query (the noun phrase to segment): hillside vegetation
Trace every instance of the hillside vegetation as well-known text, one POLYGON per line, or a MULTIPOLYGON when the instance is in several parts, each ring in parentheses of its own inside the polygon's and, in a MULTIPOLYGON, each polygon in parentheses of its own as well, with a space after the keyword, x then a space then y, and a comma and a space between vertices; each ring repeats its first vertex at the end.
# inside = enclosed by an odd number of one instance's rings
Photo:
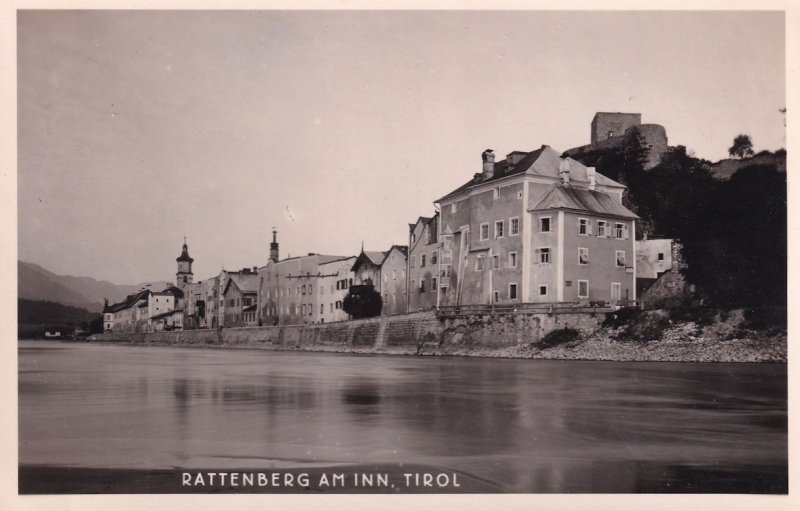
POLYGON ((48 301, 38 301, 23 299, 18 299, 18 338, 42 338, 46 331, 59 331, 63 334, 71 334, 76 328, 96 332, 102 331, 102 315, 88 311, 82 308, 68 306, 48 301))

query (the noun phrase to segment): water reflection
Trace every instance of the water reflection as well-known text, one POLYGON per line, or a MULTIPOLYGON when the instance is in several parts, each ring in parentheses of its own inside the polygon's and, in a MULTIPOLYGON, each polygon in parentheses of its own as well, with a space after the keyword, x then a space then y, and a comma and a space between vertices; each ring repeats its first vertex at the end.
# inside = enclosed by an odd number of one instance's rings
POLYGON ((692 480, 703 481, 706 488, 735 484, 766 487, 785 481, 787 455, 786 374, 784 365, 754 364, 669 364, 379 357, 278 352, 230 351, 91 345, 60 345, 58 350, 49 349, 53 343, 20 342, 20 463, 123 467, 285 467, 294 464, 415 464, 459 470, 512 491, 540 492, 631 491, 697 491, 692 480))

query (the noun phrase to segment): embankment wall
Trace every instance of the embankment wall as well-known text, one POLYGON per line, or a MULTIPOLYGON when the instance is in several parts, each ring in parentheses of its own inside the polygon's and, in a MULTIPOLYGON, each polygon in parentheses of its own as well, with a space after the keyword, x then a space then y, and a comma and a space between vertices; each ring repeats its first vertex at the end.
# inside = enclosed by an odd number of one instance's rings
POLYGON ((325 324, 230 328, 219 330, 191 330, 168 332, 134 333, 110 333, 94 336, 93 340, 103 342, 120 342, 163 345, 256 348, 279 350, 334 351, 364 353, 430 354, 443 354, 471 352, 478 354, 499 349, 517 347, 535 342, 552 330, 570 327, 588 335, 598 330, 604 318, 603 314, 581 313, 521 313, 473 315, 440 319, 431 311, 325 324))

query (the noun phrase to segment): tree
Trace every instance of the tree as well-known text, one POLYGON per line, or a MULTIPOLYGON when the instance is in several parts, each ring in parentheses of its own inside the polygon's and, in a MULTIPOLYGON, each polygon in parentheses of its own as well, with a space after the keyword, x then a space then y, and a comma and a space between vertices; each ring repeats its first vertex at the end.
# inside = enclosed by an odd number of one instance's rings
POLYGON ((751 139, 748 135, 740 134, 734 138, 733 145, 729 149, 729 153, 731 157, 738 157, 740 160, 747 156, 752 156, 754 153, 751 139))
POLYGON ((350 287, 348 295, 344 298, 342 306, 344 311, 355 319, 378 316, 381 312, 382 306, 382 299, 379 293, 375 291, 373 285, 355 285, 350 287))

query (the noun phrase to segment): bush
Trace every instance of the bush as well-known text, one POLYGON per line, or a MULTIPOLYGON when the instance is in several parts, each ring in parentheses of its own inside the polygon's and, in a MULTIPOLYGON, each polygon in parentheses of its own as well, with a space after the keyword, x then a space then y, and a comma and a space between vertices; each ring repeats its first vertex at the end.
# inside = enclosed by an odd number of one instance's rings
POLYGON ((372 285, 357 285, 351 286, 348 294, 343 301, 343 310, 355 319, 372 317, 380 315, 382 308, 382 299, 379 293, 375 291, 372 285))
POLYGON ((728 315, 727 311, 720 311, 717 309, 709 307, 697 307, 683 306, 674 308, 669 310, 669 318, 674 321, 681 322, 693 322, 700 326, 708 326, 714 323, 717 314, 720 314, 722 322, 726 320, 728 315))
POLYGON ((642 314, 642 310, 636 307, 626 307, 613 312, 606 313, 606 316, 602 326, 608 328, 617 328, 631 323, 642 314))
POLYGON ((772 307, 768 308, 755 308, 745 309, 744 314, 744 320, 743 327, 752 330, 775 330, 786 331, 787 327, 787 309, 782 307, 772 307))
POLYGON ((622 330, 618 336, 618 340, 642 343, 646 343, 652 341, 657 341, 661 339, 664 331, 670 326, 670 320, 665 313, 657 312, 639 315, 636 320, 622 330))
POLYGON ((580 333, 576 330, 567 327, 565 328, 551 331, 535 344, 539 349, 546 349, 569 343, 575 341, 580 337, 580 333))

